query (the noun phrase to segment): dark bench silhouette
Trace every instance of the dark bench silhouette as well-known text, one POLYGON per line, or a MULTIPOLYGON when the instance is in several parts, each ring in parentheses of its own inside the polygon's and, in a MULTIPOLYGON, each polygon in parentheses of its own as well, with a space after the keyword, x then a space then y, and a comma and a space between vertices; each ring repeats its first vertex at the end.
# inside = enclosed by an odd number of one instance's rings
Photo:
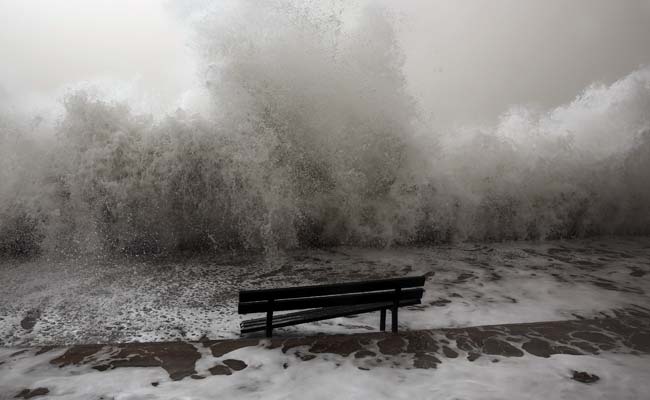
POLYGON ((380 311, 380 330, 385 331, 386 310, 391 308, 392 324, 392 331, 397 332, 399 307, 420 304, 423 293, 424 276, 409 277, 333 284, 255 290, 240 290, 239 296, 238 314, 266 313, 266 317, 243 321, 240 326, 242 334, 257 331, 266 331, 266 336, 271 338, 273 329, 310 322, 376 311, 380 311), (275 316, 275 311, 304 310, 275 316))

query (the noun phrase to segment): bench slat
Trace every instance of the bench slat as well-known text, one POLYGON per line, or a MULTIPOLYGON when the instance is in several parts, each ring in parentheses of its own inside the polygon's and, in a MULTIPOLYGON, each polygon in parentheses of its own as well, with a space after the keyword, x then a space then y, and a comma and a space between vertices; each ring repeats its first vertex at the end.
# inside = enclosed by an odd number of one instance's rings
MULTIPOLYGON (((380 303, 374 303, 351 306, 346 306, 312 309, 308 310, 277 315, 273 315, 273 324, 294 320, 304 317, 322 315, 336 315, 342 312, 353 311, 361 311, 377 307, 384 308, 392 306, 392 302, 384 302, 380 303)), ((266 322, 266 318, 257 318, 244 321, 239 325, 242 327, 246 327, 259 325, 263 326, 266 322)))
MULTIPOLYGON (((238 308, 239 314, 266 312, 271 309, 274 311, 283 311, 301 309, 308 309, 326 307, 349 306, 372 303, 386 302, 395 300, 395 290, 389 290, 388 291, 352 294, 347 295, 295 298, 280 300, 274 300, 272 306, 269 301, 244 302, 240 302, 238 308)), ((398 296, 399 300, 420 299, 425 291, 421 288, 401 290, 398 296)))
POLYGON ((403 288, 422 287, 425 282, 425 276, 414 276, 416 277, 393 278, 389 279, 363 281, 359 282, 350 282, 337 284, 317 285, 304 286, 285 288, 262 289, 256 290, 241 290, 239 293, 239 302, 246 302, 260 301, 272 299, 286 299, 319 296, 365 292, 394 289, 398 287, 403 288))
MULTIPOLYGON (((318 321, 337 317, 341 317, 370 312, 377 311, 391 307, 393 302, 383 302, 381 303, 373 303, 354 306, 347 306, 310 310, 274 316, 272 326, 274 329, 299 324, 318 321)), ((262 331, 266 329, 266 318, 259 318, 243 321, 240 325, 242 333, 246 333, 258 331, 262 331)), ((400 307, 405 306, 420 304, 420 299, 407 299, 400 301, 400 307)))

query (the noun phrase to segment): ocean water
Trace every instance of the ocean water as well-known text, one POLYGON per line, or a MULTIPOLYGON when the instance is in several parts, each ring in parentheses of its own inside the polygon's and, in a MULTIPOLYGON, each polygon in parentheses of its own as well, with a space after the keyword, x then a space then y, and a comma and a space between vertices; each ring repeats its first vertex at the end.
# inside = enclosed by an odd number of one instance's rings
POLYGON ((640 68, 610 85, 592 84, 565 104, 543 112, 520 105, 504 111, 497 124, 436 130, 427 121, 417 99, 409 93, 403 70, 404 58, 391 15, 379 7, 360 8, 314 4, 246 2, 203 17, 197 27, 197 47, 210 111, 186 109, 163 115, 141 115, 125 102, 117 102, 91 91, 70 91, 63 100, 64 112, 53 127, 45 127, 40 118, 23 118, 0 105, 0 254, 15 255, 39 253, 90 254, 118 253, 141 254, 212 250, 250 250, 271 252, 286 249, 345 245, 379 247, 453 242, 562 238, 612 234, 643 235, 650 233, 650 68, 640 68))

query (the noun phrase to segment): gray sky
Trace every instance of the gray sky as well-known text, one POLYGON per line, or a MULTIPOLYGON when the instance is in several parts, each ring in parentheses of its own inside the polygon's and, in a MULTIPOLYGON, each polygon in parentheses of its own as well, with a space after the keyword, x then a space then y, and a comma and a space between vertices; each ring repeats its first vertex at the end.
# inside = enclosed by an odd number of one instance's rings
POLYGON ((117 97, 136 97, 135 102, 153 100, 161 106, 169 106, 194 82, 193 57, 188 45, 189 28, 170 12, 164 2, 153 0, 0 0, 0 86, 19 102, 34 103, 36 107, 45 106, 54 97, 60 98, 66 87, 74 87, 85 81, 96 82, 117 97))
MULTIPOLYGON (((511 106, 521 104, 551 107, 571 100, 585 87, 593 82, 609 83, 644 65, 650 65, 650 0, 420 0, 422 1, 385 2, 400 15, 400 39, 407 55, 406 70, 412 90, 421 101, 422 108, 441 124, 478 122, 492 119, 511 106)), ((206 4, 204 0, 157 1, 153 0, 0 0, 0 88, 6 93, 4 98, 27 106, 44 107, 52 99, 60 98, 66 87, 73 87, 81 81, 96 81, 123 96, 154 103, 153 111, 191 104, 182 100, 197 82, 191 48, 187 15, 206 4)))
POLYGON ((407 69, 413 88, 438 120, 463 122, 492 118, 511 106, 521 104, 551 107, 570 101, 584 88, 594 82, 611 83, 644 65, 650 67, 650 0, 430 0, 400 3, 404 15, 403 41, 408 54, 407 69))

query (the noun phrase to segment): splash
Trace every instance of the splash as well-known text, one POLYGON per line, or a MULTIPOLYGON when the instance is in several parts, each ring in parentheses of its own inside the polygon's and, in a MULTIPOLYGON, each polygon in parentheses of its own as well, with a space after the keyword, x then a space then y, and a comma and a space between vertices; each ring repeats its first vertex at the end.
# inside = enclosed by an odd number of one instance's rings
POLYGON ((187 109, 159 118, 134 113, 126 103, 114 102, 85 91, 70 92, 64 101, 65 112, 53 135, 38 134, 38 121, 26 122, 3 109, 0 130, 0 253, 62 252, 139 254, 180 251, 246 249, 267 250, 314 246, 345 245, 381 246, 436 243, 455 240, 539 239, 608 234, 650 234, 650 69, 640 69, 609 86, 592 85, 570 103, 544 113, 521 107, 504 112, 497 125, 435 133, 420 116, 418 102, 407 91, 403 68, 404 57, 397 40, 391 15, 378 6, 350 7, 341 3, 299 5, 285 1, 265 3, 241 2, 204 17, 197 31, 212 111, 198 115, 187 109))

